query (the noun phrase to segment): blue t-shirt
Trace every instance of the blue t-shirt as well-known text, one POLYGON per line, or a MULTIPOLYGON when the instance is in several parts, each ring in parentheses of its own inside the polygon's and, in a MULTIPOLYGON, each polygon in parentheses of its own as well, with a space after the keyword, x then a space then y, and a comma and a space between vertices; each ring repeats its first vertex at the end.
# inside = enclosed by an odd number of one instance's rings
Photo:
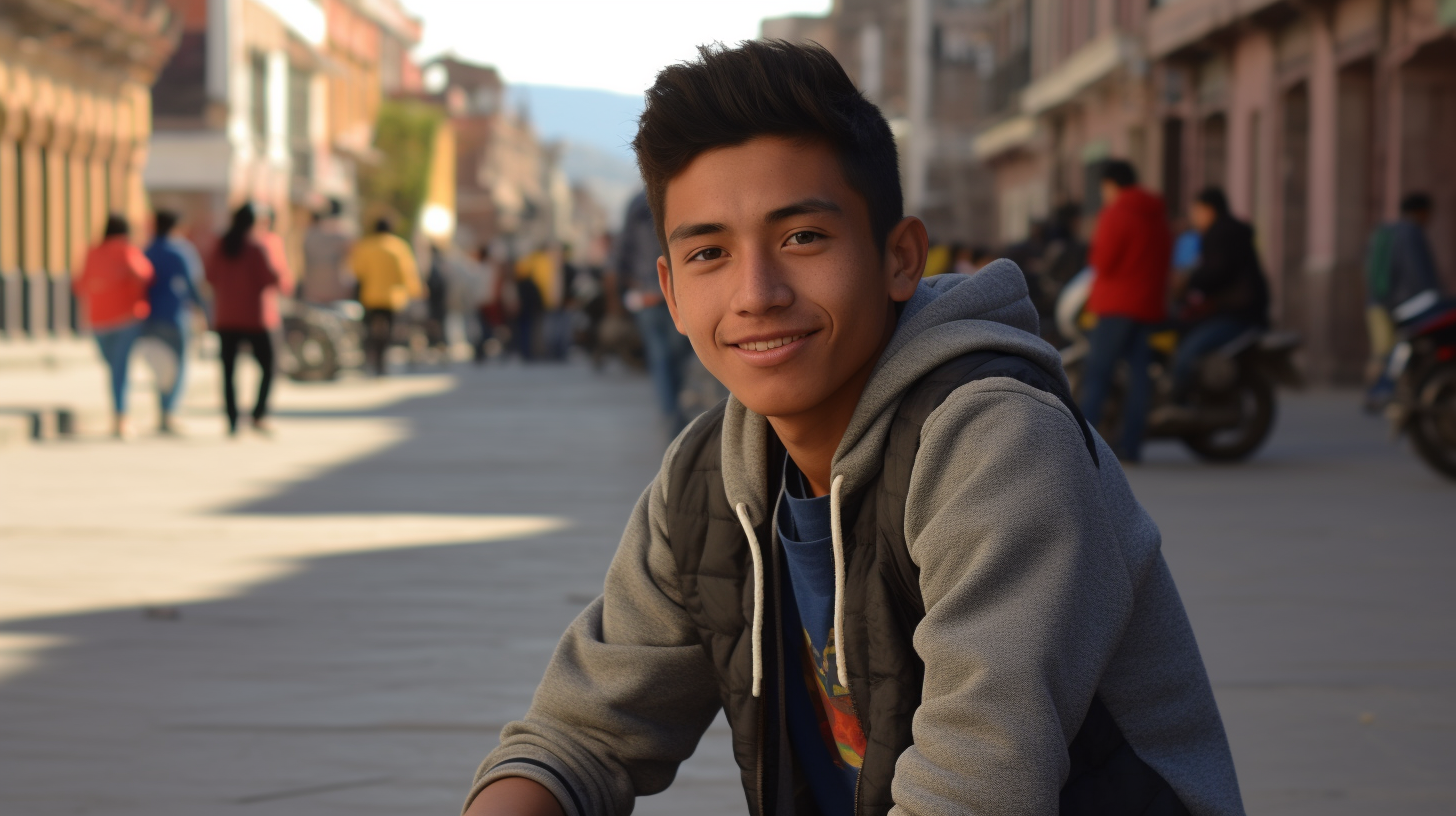
POLYGON ((148 320, 181 323, 185 317, 187 304, 203 305, 197 289, 197 281, 201 275, 201 264, 195 250, 189 242, 174 238, 155 239, 144 251, 154 270, 154 276, 148 291, 150 311, 148 320))
POLYGON ((827 816, 851 813, 865 746, 863 731, 851 705, 848 690, 837 684, 837 655, 834 644, 833 620, 835 579, 828 496, 814 498, 800 470, 786 457, 784 476, 786 488, 777 523, 789 579, 783 586, 784 653, 786 722, 794 751, 821 812, 827 816))
POLYGON ((1174 244, 1172 266, 1176 270, 1188 270, 1198 265, 1201 253, 1201 235, 1197 230, 1189 229, 1177 237, 1174 244))

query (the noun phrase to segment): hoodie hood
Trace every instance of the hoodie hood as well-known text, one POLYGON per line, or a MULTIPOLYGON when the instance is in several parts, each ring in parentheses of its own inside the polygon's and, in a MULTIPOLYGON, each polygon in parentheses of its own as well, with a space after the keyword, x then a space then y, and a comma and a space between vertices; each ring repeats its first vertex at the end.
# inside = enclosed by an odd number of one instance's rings
MULTIPOLYGON (((1014 262, 1001 258, 972 275, 946 274, 923 280, 903 308, 896 329, 868 381, 831 464, 831 479, 843 481, 836 488, 847 496, 868 482, 880 470, 883 450, 894 414, 906 390, 941 364, 967 353, 993 350, 1025 357, 1065 383, 1058 352, 1038 336, 1038 314, 1030 299, 1022 271, 1014 262)), ((769 422, 730 395, 723 422, 722 447, 723 477, 730 504, 743 504, 747 516, 756 525, 766 520, 775 500, 766 489, 769 422)))

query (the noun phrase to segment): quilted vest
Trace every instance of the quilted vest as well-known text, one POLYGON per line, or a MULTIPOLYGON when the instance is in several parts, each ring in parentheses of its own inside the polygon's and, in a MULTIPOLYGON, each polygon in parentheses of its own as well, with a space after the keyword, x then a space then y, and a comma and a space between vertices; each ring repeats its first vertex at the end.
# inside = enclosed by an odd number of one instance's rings
MULTIPOLYGON (((892 808, 891 785, 898 756, 913 743, 911 721, 921 699, 924 665, 911 644, 916 627, 925 614, 916 566, 910 559, 903 528, 909 482, 925 420, 959 385, 989 377, 1010 377, 1059 397, 1080 421, 1090 456, 1098 459, 1094 437, 1063 385, 1024 358, 980 351, 951 360, 924 377, 906 393, 893 420, 879 473, 842 500, 846 579, 844 645, 851 700, 866 738, 854 816, 880 816, 892 808)), ((751 621, 754 607, 753 570, 748 541, 723 486, 721 450, 723 403, 693 425, 670 466, 667 527, 684 605, 693 620, 716 675, 750 812, 755 816, 819 813, 811 793, 797 768, 783 728, 780 587, 784 579, 777 550, 764 551, 767 620, 763 628, 763 697, 752 695, 751 621)), ((1187 814, 1165 781, 1134 754, 1101 703, 1095 700, 1068 752, 1072 768, 1061 794, 1061 814, 1187 814)), ((778 494, 784 449, 772 439, 766 481, 773 497, 778 494)), ((754 531, 760 542, 776 541, 767 519, 754 531)))

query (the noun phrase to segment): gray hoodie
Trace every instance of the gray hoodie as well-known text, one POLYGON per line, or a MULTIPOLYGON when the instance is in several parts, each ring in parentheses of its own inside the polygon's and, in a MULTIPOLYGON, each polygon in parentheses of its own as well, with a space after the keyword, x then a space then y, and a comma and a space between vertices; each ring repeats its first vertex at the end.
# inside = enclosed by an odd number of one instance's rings
MULTIPOLYGON (((1159 531, 1134 498, 1111 450, 1098 438, 1100 468, 1092 465, 1080 427, 1058 398, 1007 377, 971 381, 952 393, 924 424, 907 500, 904 537, 918 569, 926 615, 914 634, 914 647, 926 666, 922 700, 912 723, 915 744, 896 761, 893 814, 1054 814, 1069 765, 1066 751, 1094 695, 1103 701, 1136 754, 1166 780, 1193 815, 1237 816, 1243 810, 1226 738, 1191 629, 1160 549, 1159 531)), ((718 683, 681 597, 667 535, 668 473, 679 448, 673 444, 655 481, 639 499, 606 577, 604 593, 578 617, 564 634, 525 719, 509 724, 477 774, 472 794, 505 775, 529 777, 551 790, 569 814, 629 813, 635 797, 665 790, 719 709, 718 683)), ((943 362, 977 350, 1018 354, 1063 379, 1058 353, 1037 337, 1037 316, 1017 266, 1000 260, 972 276, 946 275, 921 282, 866 388, 830 466, 836 493, 850 493, 878 473, 891 420, 906 389, 943 362)), ((766 520, 774 500, 767 483, 768 421, 730 397, 721 438, 724 486, 748 529, 766 520)))

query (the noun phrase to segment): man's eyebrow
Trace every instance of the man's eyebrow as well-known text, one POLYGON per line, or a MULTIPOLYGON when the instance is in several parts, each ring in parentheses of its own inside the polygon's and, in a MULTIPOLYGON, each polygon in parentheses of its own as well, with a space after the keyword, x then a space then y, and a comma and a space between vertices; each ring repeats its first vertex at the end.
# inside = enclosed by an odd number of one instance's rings
POLYGON ((669 235, 667 241, 669 245, 678 241, 727 231, 727 226, 717 223, 699 223, 697 224, 684 224, 679 226, 669 235))
POLYGON ((781 220, 811 213, 829 212, 842 213, 842 208, 834 202, 823 199, 810 198, 773 210, 766 215, 764 221, 770 224, 781 220))

